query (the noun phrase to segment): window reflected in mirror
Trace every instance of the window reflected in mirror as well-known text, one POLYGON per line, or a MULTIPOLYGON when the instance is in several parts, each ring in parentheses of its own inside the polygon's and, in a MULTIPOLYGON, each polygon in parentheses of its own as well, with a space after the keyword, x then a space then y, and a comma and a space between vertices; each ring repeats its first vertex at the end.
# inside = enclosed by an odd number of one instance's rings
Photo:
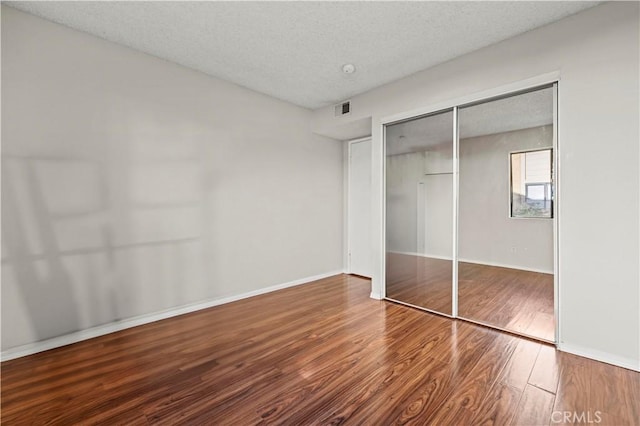
POLYGON ((510 182, 511 206, 510 216, 514 218, 553 218, 552 152, 552 148, 539 150, 513 153, 510 154, 511 176, 510 182))

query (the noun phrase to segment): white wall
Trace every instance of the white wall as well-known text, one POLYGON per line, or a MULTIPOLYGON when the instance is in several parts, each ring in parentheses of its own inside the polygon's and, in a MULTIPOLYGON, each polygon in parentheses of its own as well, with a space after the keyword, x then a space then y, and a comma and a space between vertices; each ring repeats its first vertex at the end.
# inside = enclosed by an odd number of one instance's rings
MULTIPOLYGON (((601 5, 558 22, 480 50, 352 98, 350 117, 333 118, 331 107, 314 111, 313 129, 320 132, 338 122, 338 126, 347 126, 347 121, 372 117, 372 139, 374 151, 374 197, 372 208, 376 259, 382 259, 382 151, 381 118, 418 108, 449 105, 457 99, 475 94, 492 92, 516 82, 559 71, 559 171, 561 194, 559 215, 560 348, 640 369, 639 184, 639 5, 635 2, 614 2, 601 5), (593 192, 600 194, 598 203, 593 202, 593 192)), ((374 276, 372 294, 381 295, 382 265, 380 261, 374 276)))
POLYGON ((460 260, 550 273, 554 273, 553 228, 553 221, 549 219, 518 219, 509 217, 509 153, 513 151, 551 147, 553 143, 553 126, 545 126, 535 128, 459 140, 459 191, 458 254, 460 260))
POLYGON ((2 6, 2 350, 94 326, 196 302, 241 294, 274 285, 343 269, 342 226, 342 144, 309 132, 310 111, 2 6))

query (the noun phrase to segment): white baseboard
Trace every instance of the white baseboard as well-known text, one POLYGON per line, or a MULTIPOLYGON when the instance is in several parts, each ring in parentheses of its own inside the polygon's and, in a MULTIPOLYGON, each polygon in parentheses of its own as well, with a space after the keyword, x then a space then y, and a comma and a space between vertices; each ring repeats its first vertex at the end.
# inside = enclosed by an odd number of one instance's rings
POLYGON ((295 280, 236 295, 194 303, 157 312, 142 315, 109 323, 44 340, 8 349, 0 353, 0 361, 5 361, 68 345, 129 328, 212 307, 263 294, 287 288, 312 282, 317 280, 344 273, 343 269, 295 280))
POLYGON ((371 292, 370 294, 370 298, 378 300, 382 300, 383 299, 381 295, 382 294, 371 292))
POLYGON ((436 255, 427 254, 415 252, 390 251, 387 252, 389 253, 413 256, 437 259, 446 260, 452 260, 452 258, 451 257, 436 255))
POLYGON ((476 264, 490 266, 500 267, 504 268, 521 270, 526 271, 541 273, 550 274, 554 274, 553 270, 548 270, 512 265, 494 262, 490 262, 460 258, 457 261, 462 262, 476 264))
MULTIPOLYGON (((504 268, 521 270, 533 272, 549 274, 554 274, 553 270, 549 270, 534 268, 526 267, 495 262, 491 262, 476 260, 461 258, 457 261, 462 262, 490 266, 500 267, 504 268)), ((452 257, 451 257, 413 252, 389 251, 387 253, 406 255, 429 258, 445 260, 452 260, 452 257)))
POLYGON ((591 359, 613 365, 640 372, 640 360, 631 358, 622 357, 610 353, 565 343, 559 343, 557 346, 558 350, 591 359))

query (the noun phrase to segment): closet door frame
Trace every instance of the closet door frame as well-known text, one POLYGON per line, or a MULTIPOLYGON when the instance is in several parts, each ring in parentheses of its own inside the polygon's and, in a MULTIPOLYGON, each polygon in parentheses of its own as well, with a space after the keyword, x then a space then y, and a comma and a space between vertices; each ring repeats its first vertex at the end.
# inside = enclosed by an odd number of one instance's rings
MULTIPOLYGON (((344 221, 344 225, 346 229, 345 242, 346 251, 345 258, 346 272, 350 274, 354 274, 352 267, 352 254, 355 244, 353 230, 351 226, 351 222, 355 217, 353 211, 353 201, 352 197, 353 193, 352 182, 353 173, 352 168, 352 151, 353 145, 360 143, 369 143, 371 152, 373 151, 372 138, 369 136, 365 137, 346 141, 346 163, 345 167, 346 173, 346 178, 345 189, 346 187, 345 200, 346 212, 344 221)), ((370 253, 369 270, 366 275, 361 275, 370 278, 373 268, 373 257, 370 253)), ((369 189, 369 194, 373 193, 373 186, 370 178, 369 189)), ((369 226, 370 238, 373 238, 372 227, 369 226)), ((368 162, 372 164, 371 155, 368 162)), ((372 223, 371 216, 369 216, 370 221, 369 225, 372 223)), ((369 203, 369 209, 371 209, 371 203, 369 203)), ((369 167, 369 172, 372 170, 369 167)))
MULTIPOLYGON (((453 140, 453 216, 452 307, 452 316, 416 306, 413 306, 420 309, 447 317, 470 321, 458 316, 458 264, 459 154, 459 133, 458 110, 462 107, 466 107, 533 91, 551 86, 553 93, 553 156, 554 212, 553 219, 554 279, 554 320, 555 332, 553 344, 557 346, 562 340, 560 322, 561 303, 559 288, 560 284, 559 267, 559 238, 560 232, 559 219, 561 212, 560 160, 558 138, 558 105, 559 101, 558 90, 560 79, 559 72, 553 72, 485 91, 393 115, 382 117, 378 123, 381 137, 381 204, 381 251, 375 260, 378 264, 373 266, 379 273, 380 282, 377 283, 382 299, 396 301, 386 297, 386 127, 401 122, 453 109, 453 124, 452 128, 453 140)), ((531 338, 532 336, 481 323, 481 325, 531 338)))

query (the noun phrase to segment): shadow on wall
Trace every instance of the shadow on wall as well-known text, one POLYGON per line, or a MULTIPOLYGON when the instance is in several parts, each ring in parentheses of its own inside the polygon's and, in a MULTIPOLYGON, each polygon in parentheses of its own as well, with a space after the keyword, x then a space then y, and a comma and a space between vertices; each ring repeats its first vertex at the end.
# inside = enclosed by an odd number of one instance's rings
MULTIPOLYGON (((55 237, 51 219, 47 213, 42 189, 37 181, 34 164, 28 160, 23 161, 19 170, 20 178, 11 172, 16 166, 3 158, 2 195, 3 275, 3 306, 10 297, 7 293, 7 274, 11 274, 16 283, 22 306, 28 311, 35 335, 41 338, 45 336, 54 336, 66 330, 75 330, 79 327, 78 316, 76 309, 77 303, 70 284, 70 277, 62 262, 55 237), (31 256, 33 246, 29 243, 34 240, 27 238, 38 230, 44 251, 38 256, 31 256), (33 223, 29 224, 28 218, 19 211, 18 204, 20 198, 34 207, 31 212, 33 223), (32 228, 35 223, 37 230, 32 228)), ((5 333, 6 321, 3 321, 3 335, 11 333, 8 329, 5 333)), ((12 307, 2 306, 2 312, 10 311, 12 307)))
POLYGON ((203 278, 202 218, 205 212, 201 169, 196 151, 180 156, 154 147, 139 147, 134 139, 123 149, 124 144, 102 159, 72 158, 2 154, 2 350, 111 322, 201 300, 207 296, 203 278))

